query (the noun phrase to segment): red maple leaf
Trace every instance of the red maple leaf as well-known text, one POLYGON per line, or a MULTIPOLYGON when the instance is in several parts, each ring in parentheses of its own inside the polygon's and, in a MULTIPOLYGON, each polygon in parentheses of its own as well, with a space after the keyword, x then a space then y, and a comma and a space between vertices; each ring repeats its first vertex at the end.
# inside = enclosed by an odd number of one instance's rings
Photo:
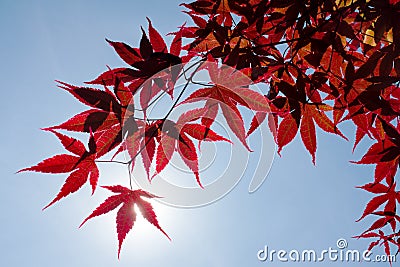
POLYGON ((394 183, 390 186, 388 186, 381 184, 369 183, 359 188, 361 188, 371 193, 380 194, 380 195, 375 197, 369 201, 362 215, 358 220, 359 221, 363 219, 366 216, 376 211, 382 204, 386 203, 385 205, 384 212, 395 214, 396 210, 396 202, 400 203, 400 193, 394 189, 396 188, 396 183, 394 183))
POLYGON ((54 199, 47 205, 43 209, 47 208, 56 202, 81 188, 86 183, 88 179, 92 188, 92 195, 96 188, 99 176, 99 172, 95 162, 96 156, 96 145, 93 134, 89 140, 89 151, 86 150, 82 142, 76 139, 59 133, 52 130, 50 130, 58 137, 65 149, 66 149, 76 155, 62 154, 46 159, 34 166, 20 170, 17 172, 29 171, 58 174, 59 173, 70 173, 60 191, 54 199))
POLYGON ((175 37, 171 44, 169 53, 165 43, 162 37, 159 33, 153 26, 149 18, 149 28, 148 28, 150 40, 142 27, 142 36, 139 48, 134 48, 122 42, 107 41, 115 50, 120 57, 131 67, 127 68, 119 68, 111 69, 103 73, 94 80, 88 82, 88 84, 113 85, 116 77, 122 82, 126 83, 130 91, 135 93, 140 89, 140 101, 143 110, 146 110, 151 99, 163 90, 172 96, 175 83, 181 69, 180 64, 185 62, 179 56, 182 44, 182 35, 181 30, 175 33, 175 37))
MULTIPOLYGON (((368 250, 372 250, 374 247, 379 245, 382 246, 383 244, 386 255, 391 255, 390 251, 390 244, 394 245, 397 249, 397 251, 400 251, 400 234, 398 233, 394 233, 389 235, 385 235, 383 231, 379 230, 378 232, 370 232, 357 236, 354 237, 357 238, 379 238, 375 241, 371 242, 368 248, 368 250)), ((392 264, 391 257, 388 257, 390 265, 392 266, 392 264)))
POLYGON ((209 128, 199 123, 191 123, 200 119, 207 111, 206 107, 200 109, 196 109, 183 113, 178 119, 176 123, 172 121, 168 120, 164 122, 160 133, 159 144, 157 150, 156 172, 153 177, 162 171, 167 165, 176 150, 184 162, 190 169, 195 174, 196 180, 200 187, 204 188, 200 180, 198 162, 198 158, 196 148, 191 138, 199 141, 225 141, 230 142, 229 140, 219 135, 209 128))
POLYGON ((119 241, 118 250, 118 259, 121 251, 122 244, 126 236, 132 228, 136 219, 136 213, 134 206, 138 208, 143 217, 157 228, 169 239, 170 239, 166 232, 160 226, 152 206, 150 203, 142 199, 142 197, 149 198, 153 198, 157 197, 143 190, 132 190, 131 189, 119 185, 115 186, 101 186, 117 194, 108 198, 101 204, 81 223, 80 227, 87 222, 91 218, 105 214, 117 208, 122 204, 117 213, 116 219, 118 240, 119 241))
POLYGON ((212 83, 209 87, 199 89, 191 94, 182 104, 206 100, 205 107, 207 110, 202 121, 203 126, 210 127, 214 120, 219 108, 221 109, 227 123, 233 132, 247 149, 251 150, 248 146, 246 140, 246 133, 244 128, 244 124, 242 116, 237 106, 240 105, 246 107, 251 110, 261 112, 269 112, 269 106, 267 101, 263 95, 253 90, 248 88, 251 83, 251 81, 244 73, 236 71, 226 66, 220 67, 215 63, 211 62, 207 62, 200 68, 208 70, 212 83))

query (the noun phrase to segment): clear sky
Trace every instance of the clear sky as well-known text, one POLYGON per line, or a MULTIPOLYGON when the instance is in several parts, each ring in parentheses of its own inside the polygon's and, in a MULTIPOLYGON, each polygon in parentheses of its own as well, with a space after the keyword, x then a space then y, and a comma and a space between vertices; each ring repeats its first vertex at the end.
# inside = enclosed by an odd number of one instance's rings
MULTIPOLYGON (((319 251, 334 247, 338 238, 345 238, 349 244, 348 249, 364 250, 369 242, 350 238, 366 229, 372 221, 368 218, 362 223, 355 223, 371 196, 354 187, 372 181, 373 167, 351 165, 348 160, 359 159, 369 143, 364 140, 355 154, 351 153, 354 129, 350 124, 344 124, 342 129, 352 142, 347 142, 338 137, 318 132, 317 166, 313 166, 310 157, 298 138, 283 151, 282 158, 276 157, 267 180, 255 194, 249 194, 247 190, 251 177, 245 177, 229 195, 212 205, 194 209, 180 209, 165 206, 159 203, 154 204, 160 223, 172 238, 171 243, 157 229, 140 219, 125 240, 121 254, 121 261, 117 260, 117 240, 115 228, 115 212, 92 220, 79 230, 78 225, 109 194, 100 188, 92 198, 88 186, 42 212, 42 208, 55 196, 65 179, 66 175, 50 175, 30 173, 14 174, 17 170, 63 151, 55 137, 38 129, 57 124, 83 110, 83 106, 66 93, 55 86, 55 79, 77 84, 90 80, 106 69, 106 64, 115 67, 124 65, 104 39, 125 41, 136 46, 140 39, 140 25, 147 26, 146 16, 151 18, 155 27, 164 34, 173 31, 188 18, 181 12, 180 1, 76 1, 24 1, 0 0, 1 60, 2 93, 0 111, 2 118, 0 166, 1 185, 0 190, 1 220, 0 266, 241 266, 284 266, 281 262, 259 262, 256 253, 266 245, 271 249, 299 250, 312 249, 319 251)), ((100 184, 106 185, 126 182, 126 169, 108 165, 101 168, 100 184)), ((329 261, 321 263, 284 263, 295 266, 341 266, 347 263, 329 261)), ((366 266, 363 262, 347 264, 353 266, 366 266)), ((388 266, 388 264, 369 263, 373 266, 388 266)), ((379 248, 375 254, 383 254, 379 248)))

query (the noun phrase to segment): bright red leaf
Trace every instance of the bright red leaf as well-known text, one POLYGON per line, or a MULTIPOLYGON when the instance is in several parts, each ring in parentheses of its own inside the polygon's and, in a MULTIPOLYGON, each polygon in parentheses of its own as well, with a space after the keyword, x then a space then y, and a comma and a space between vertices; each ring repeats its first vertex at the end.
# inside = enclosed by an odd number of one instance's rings
POLYGON ((119 186, 101 186, 117 194, 109 197, 99 206, 81 223, 80 227, 90 219, 107 213, 121 206, 118 211, 116 219, 118 239, 119 243, 118 248, 118 257, 119 259, 122 244, 126 236, 132 228, 136 219, 136 212, 133 206, 136 206, 140 211, 143 217, 157 228, 169 239, 169 237, 159 224, 156 214, 155 214, 151 204, 141 198, 152 198, 157 197, 147 192, 140 190, 131 190, 125 187, 117 185, 119 186))

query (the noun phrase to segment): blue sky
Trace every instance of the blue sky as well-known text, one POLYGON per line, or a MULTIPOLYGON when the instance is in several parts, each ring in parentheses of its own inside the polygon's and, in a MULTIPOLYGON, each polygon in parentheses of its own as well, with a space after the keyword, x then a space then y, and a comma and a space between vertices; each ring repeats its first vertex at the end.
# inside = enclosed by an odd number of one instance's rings
MULTIPOLYGON (((281 266, 281 263, 258 262, 256 253, 266 245, 273 249, 310 249, 321 250, 336 246, 336 239, 345 238, 349 243, 349 249, 365 250, 369 242, 350 238, 366 229, 372 221, 368 218, 362 223, 355 223, 371 196, 355 187, 372 180, 373 167, 351 165, 348 160, 359 159, 369 143, 364 141, 355 153, 351 154, 352 142, 347 142, 338 137, 318 132, 317 166, 313 166, 310 157, 298 138, 283 151, 282 158, 276 157, 267 180, 255 194, 248 194, 247 190, 251 177, 244 177, 232 192, 215 204, 195 209, 178 209, 154 203, 160 223, 172 238, 172 243, 153 227, 140 219, 126 239, 121 254, 121 261, 117 260, 117 241, 115 227, 115 213, 100 217, 88 222, 81 230, 76 227, 108 194, 100 188, 92 198, 87 186, 43 212, 40 210, 56 195, 66 176, 29 173, 15 175, 16 171, 62 151, 58 141, 51 135, 38 129, 59 123, 85 108, 63 91, 55 87, 55 79, 77 84, 90 80, 106 69, 106 65, 117 67, 123 64, 103 39, 122 40, 137 46, 140 38, 140 25, 147 26, 146 16, 151 18, 155 27, 162 33, 172 32, 187 19, 178 5, 180 1, 39 1, 13 1, 1 0, 0 5, 0 18, 1 42, 2 104, 0 110, 2 117, 0 168, 2 183, 0 190, 2 241, 0 245, 0 266, 268 266, 281 266)), ((102 166, 100 184, 115 184, 126 180, 126 170, 117 166, 102 166)), ((344 123, 342 130, 353 141, 354 127, 344 123)), ((346 264, 339 262, 323 262, 315 266, 341 266, 346 264)), ((349 266, 364 266, 366 263, 354 263, 349 266)), ((371 266, 389 266, 371 262, 371 266)), ((294 266, 311 264, 289 263, 294 266)), ((384 253, 379 248, 375 254, 384 253)))

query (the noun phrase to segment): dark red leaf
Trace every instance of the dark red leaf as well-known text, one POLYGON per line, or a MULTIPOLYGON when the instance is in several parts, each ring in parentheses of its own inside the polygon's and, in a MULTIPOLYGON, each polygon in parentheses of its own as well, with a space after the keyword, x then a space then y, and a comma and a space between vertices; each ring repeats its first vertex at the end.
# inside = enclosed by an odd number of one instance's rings
POLYGON ((154 52, 159 52, 168 53, 167 47, 163 39, 157 30, 153 27, 151 22, 149 18, 147 18, 149 25, 149 35, 151 44, 154 50, 154 52))
POLYGON ((153 52, 153 48, 145 32, 142 27, 142 37, 140 43, 140 53, 142 58, 146 60, 147 58, 148 60, 153 52))
POLYGON ((120 57, 129 65, 131 65, 141 60, 141 58, 139 55, 133 48, 126 44, 122 42, 114 42, 107 39, 106 40, 115 50, 120 57))

